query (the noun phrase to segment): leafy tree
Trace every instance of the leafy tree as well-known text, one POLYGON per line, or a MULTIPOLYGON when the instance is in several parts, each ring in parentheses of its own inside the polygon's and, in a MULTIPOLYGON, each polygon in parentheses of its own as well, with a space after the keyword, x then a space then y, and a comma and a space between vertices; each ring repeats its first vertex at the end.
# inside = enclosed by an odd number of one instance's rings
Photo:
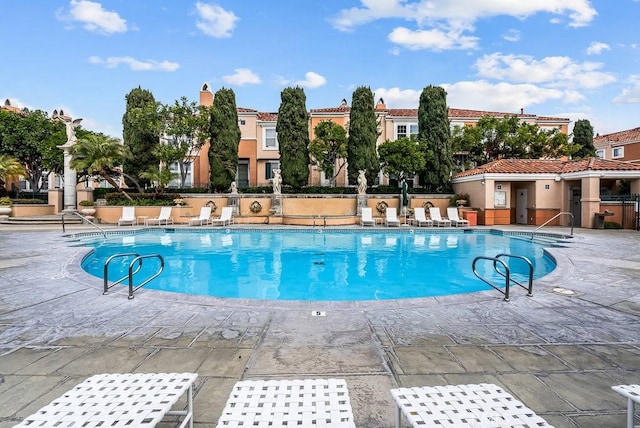
POLYGON ((462 171, 486 163, 484 148, 482 141, 482 129, 478 126, 455 126, 452 131, 452 151, 454 154, 454 163, 457 171, 462 171))
POLYGON ((382 168, 386 175, 395 175, 399 182, 414 176, 416 173, 424 168, 426 162, 424 153, 424 149, 415 137, 402 137, 394 141, 387 141, 378 148, 382 168))
POLYGON ((177 174, 172 172, 166 167, 156 166, 158 167, 152 167, 148 170, 144 172, 140 173, 140 177, 148 180, 155 185, 155 192, 158 194, 163 193, 166 187, 173 179, 177 178, 177 174))
POLYGON ((17 177, 22 175, 26 175, 26 171, 23 166, 21 162, 17 159, 9 156, 0 154, 0 183, 3 187, 1 189, 0 196, 6 195, 6 188, 4 188, 6 181, 12 178, 17 177))
POLYGON ((419 127, 418 140, 425 143, 426 164, 421 176, 423 184, 435 190, 443 190, 449 186, 453 163, 451 141, 450 127, 446 102, 446 91, 441 87, 429 85, 423 89, 420 98, 418 114, 418 123, 419 127))
POLYGON ((359 170, 365 170, 368 183, 375 183, 380 168, 376 146, 378 135, 378 126, 375 113, 374 100, 373 93, 369 87, 357 87, 352 96, 352 105, 350 113, 349 132, 347 150, 348 176, 349 184, 356 184, 359 170))
POLYGON ((63 152, 58 147, 66 142, 66 135, 64 125, 58 121, 52 121, 45 112, 38 110, 31 112, 26 110, 20 113, 8 111, 0 111, 0 153, 16 158, 22 163, 26 172, 26 176, 34 192, 41 190, 41 182, 44 172, 49 168, 55 169, 60 167, 63 161, 63 152))
POLYGON ((547 158, 556 158, 563 155, 570 155, 576 150, 576 146, 568 142, 568 136, 557 129, 545 130, 534 124, 522 122, 515 116, 508 116, 501 118, 486 116, 481 118, 475 126, 458 127, 454 128, 452 139, 454 150, 458 158, 456 164, 459 169, 481 165, 502 158, 534 159, 547 158))
POLYGON ((133 177, 140 183, 149 185, 149 180, 141 176, 141 173, 158 166, 159 160, 155 155, 154 149, 159 143, 160 129, 158 125, 159 113, 154 96, 150 91, 139 87, 133 89, 125 96, 126 102, 126 109, 122 119, 124 144, 132 154, 131 159, 125 160, 123 167, 127 174, 133 177))
POLYGON ((177 162, 181 186, 185 186, 189 168, 195 157, 199 152, 207 138, 208 122, 208 117, 199 114, 201 110, 195 101, 190 101, 185 97, 181 97, 180 100, 176 100, 173 105, 165 105, 160 107, 160 116, 163 129, 161 143, 169 148, 164 151, 153 151, 156 156, 160 153, 167 155, 171 154, 174 159, 164 159, 170 162, 177 162))
POLYGON ((592 157, 596 155, 596 150, 593 143, 594 131, 592 126, 589 121, 585 119, 576 121, 573 131, 573 144, 577 145, 574 155, 577 158, 592 157))
POLYGON ((321 169, 330 180, 331 185, 335 187, 335 179, 346 164, 347 148, 347 138, 345 128, 334 122, 328 120, 321 122, 314 128, 315 138, 309 145, 309 152, 311 155, 311 163, 321 169), (337 172, 335 166, 339 162, 337 172))
POLYGON ((123 176, 122 171, 117 167, 123 164, 125 160, 131 156, 126 147, 120 144, 117 139, 101 134, 94 133, 81 138, 70 150, 72 158, 71 163, 71 167, 77 171, 81 171, 88 176, 98 176, 106 181, 120 193, 130 200, 132 199, 119 185, 115 180, 116 177, 123 176))
POLYGON ((281 102, 278 112, 276 130, 279 146, 282 179, 284 184, 299 188, 308 184, 309 172, 309 150, 308 113, 306 107, 306 95, 301 87, 289 88, 284 89, 281 93, 281 102))
POLYGON ((241 132, 239 128, 235 94, 232 89, 222 88, 215 93, 213 105, 209 109, 203 108, 202 115, 209 118, 209 128, 210 146, 209 150, 210 176, 211 185, 214 190, 223 191, 229 188, 236 176, 238 161, 238 149, 241 137, 241 132))

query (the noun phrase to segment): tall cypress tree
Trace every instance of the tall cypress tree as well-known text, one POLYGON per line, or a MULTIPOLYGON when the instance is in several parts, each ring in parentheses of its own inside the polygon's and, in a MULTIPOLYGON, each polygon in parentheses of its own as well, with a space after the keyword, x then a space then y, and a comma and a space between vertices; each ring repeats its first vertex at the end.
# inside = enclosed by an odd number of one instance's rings
MULTIPOLYGON (((152 149, 159 144, 159 131, 156 125, 157 117, 153 117, 157 112, 155 98, 150 91, 139 87, 133 89, 125 96, 126 102, 126 109, 122 119, 124 144, 132 154, 131 158, 126 160, 123 165, 123 172, 137 180, 140 185, 150 184, 148 179, 140 178, 140 174, 152 168, 158 168, 159 160, 153 153, 152 149)), ((129 186, 134 184, 127 180, 129 186)))
POLYGON ((373 94, 369 87, 357 87, 352 96, 352 105, 350 113, 349 134, 347 146, 348 178, 350 184, 356 184, 359 170, 365 170, 368 183, 370 185, 374 183, 380 169, 376 145, 378 133, 373 94))
POLYGON ((593 128, 589 121, 590 120, 583 119, 576 121, 573 131, 573 144, 578 145, 577 151, 574 155, 575 158, 582 158, 595 156, 596 152, 593 142, 594 132, 593 128))
POLYGON ((309 143, 308 114, 306 107, 306 95, 301 87, 289 88, 284 89, 281 94, 281 103, 279 108, 276 129, 279 146, 282 179, 284 184, 299 188, 308 184, 310 162, 308 148, 309 143))
POLYGON ((429 85, 421 92, 418 114, 418 123, 419 127, 418 140, 424 143, 426 148, 426 165, 420 176, 422 184, 434 190, 440 191, 444 190, 449 186, 453 164, 450 127, 446 102, 446 91, 441 87, 429 85))
POLYGON ((238 123, 238 117, 235 96, 233 89, 222 88, 214 94, 214 101, 210 111, 210 143, 209 154, 211 184, 214 190, 223 191, 227 190, 235 179, 238 162, 238 149, 241 136, 241 132, 238 123))

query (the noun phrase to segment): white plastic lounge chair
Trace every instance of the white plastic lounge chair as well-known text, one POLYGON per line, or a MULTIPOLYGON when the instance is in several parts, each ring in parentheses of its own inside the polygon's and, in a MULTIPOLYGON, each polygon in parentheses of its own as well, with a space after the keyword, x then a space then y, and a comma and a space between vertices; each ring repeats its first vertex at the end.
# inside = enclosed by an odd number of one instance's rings
POLYGON ((150 426, 156 426, 166 416, 171 416, 175 426, 175 416, 182 416, 182 427, 193 426, 193 385, 198 375, 194 373, 131 373, 129 374, 100 374, 90 377, 21 422, 18 427, 69 426, 89 426, 93 427, 104 426, 150 426), (186 402, 186 409, 183 403, 177 408, 173 408, 177 402, 186 402))
POLYGON ((470 384, 466 385, 450 385, 430 387, 399 388, 390 390, 397 406, 396 417, 396 427, 400 428, 402 414, 412 427, 438 426, 442 425, 459 427, 466 426, 507 426, 552 427, 546 421, 497 385, 491 384, 470 384))
POLYGON ((448 207, 447 210, 448 218, 451 222, 454 227, 463 226, 467 226, 469 225, 469 221, 465 219, 460 219, 458 213, 458 209, 455 207, 448 207))
POLYGON ((425 209, 422 207, 417 207, 415 208, 414 209, 414 219, 412 220, 413 224, 417 225, 418 227, 425 226, 433 226, 433 222, 431 219, 427 219, 425 213, 425 209))
POLYGON ((217 424, 217 428, 230 427, 270 426, 272 421, 274 427, 293 426, 339 428, 355 428, 353 415, 345 379, 306 379, 304 380, 249 380, 236 382, 231 392, 217 424))
POLYGON ((135 206, 124 206, 123 205, 121 218, 119 219, 117 224, 118 226, 125 225, 131 225, 133 226, 136 222, 135 210, 135 206))
POLYGON ((211 219, 210 223, 213 225, 218 225, 222 226, 229 225, 233 223, 233 207, 227 206, 228 207, 223 207, 221 212, 221 216, 218 218, 211 219))
POLYGON ((447 219, 446 218, 442 218, 439 207, 429 207, 430 217, 433 222, 434 226, 451 226, 451 222, 447 219))
POLYGON ((361 212, 360 225, 363 226, 374 226, 375 228, 376 223, 375 219, 372 216, 372 209, 369 207, 363 207, 361 212))
POLYGON ((191 226, 196 225, 203 225, 210 224, 211 208, 210 206, 203 206, 205 207, 201 207, 200 214, 198 217, 191 218, 189 222, 190 227, 191 226))
POLYGON ((640 385, 636 384, 630 384, 628 385, 622 385, 612 386, 612 389, 616 392, 627 398, 627 428, 634 428, 635 403, 640 404, 640 385))
POLYGON ((397 213, 396 208, 392 208, 388 207, 386 209, 385 224, 387 227, 394 226, 400 226, 400 222, 397 216, 397 213))
POLYGON ((168 206, 163 206, 160 211, 159 216, 155 218, 151 218, 146 220, 147 225, 163 225, 173 224, 173 220, 171 216, 172 211, 172 207, 168 206))

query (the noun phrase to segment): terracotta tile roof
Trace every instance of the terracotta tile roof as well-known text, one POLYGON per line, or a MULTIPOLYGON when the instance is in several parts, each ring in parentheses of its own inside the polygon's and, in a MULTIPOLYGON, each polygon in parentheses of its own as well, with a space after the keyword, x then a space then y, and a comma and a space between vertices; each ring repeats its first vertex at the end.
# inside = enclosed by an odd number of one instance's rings
POLYGON ((500 159, 472 169, 455 174, 453 178, 459 178, 485 174, 558 174, 587 171, 589 170, 604 171, 640 171, 640 165, 636 165, 618 161, 601 159, 593 157, 579 160, 544 160, 522 159, 500 159))
MULTIPOLYGON (((543 116, 538 116, 534 114, 524 114, 514 113, 496 112, 476 110, 449 108, 448 114, 449 118, 460 119, 466 118, 469 119, 479 119, 484 116, 499 117, 512 116, 514 115, 520 118, 527 119, 535 119, 543 121, 557 121, 570 122, 570 119, 566 118, 543 116)), ((396 117, 410 117, 414 118, 418 116, 418 109, 394 109, 386 108, 384 109, 377 109, 376 112, 386 112, 389 116, 396 117)), ((311 109, 310 113, 349 113, 351 108, 348 106, 339 106, 339 107, 316 109, 311 109)))
POLYGON ((273 122, 277 121, 277 117, 278 117, 277 113, 269 112, 258 112, 257 118, 261 121, 273 121, 273 122))
POLYGON ((242 113, 255 113, 259 112, 257 110, 241 107, 237 107, 237 112, 242 113))
POLYGON ((351 107, 347 106, 341 106, 337 107, 324 108, 316 109, 311 109, 310 112, 313 113, 346 113, 350 112, 351 107))
POLYGON ((606 145, 609 143, 618 143, 635 142, 640 141, 640 127, 631 129, 608 134, 595 136, 593 140, 594 145, 606 145))

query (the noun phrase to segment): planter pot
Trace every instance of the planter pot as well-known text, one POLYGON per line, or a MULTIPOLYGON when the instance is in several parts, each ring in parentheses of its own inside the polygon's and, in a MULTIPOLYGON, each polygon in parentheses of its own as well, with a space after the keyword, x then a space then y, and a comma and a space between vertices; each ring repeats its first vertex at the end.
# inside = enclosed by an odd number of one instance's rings
POLYGON ((88 207, 90 208, 84 208, 80 211, 83 215, 88 216, 92 216, 96 213, 96 209, 92 207, 88 207))
POLYGON ((0 206, 0 215, 7 215, 7 216, 11 214, 12 210, 13 209, 9 206, 0 206))

